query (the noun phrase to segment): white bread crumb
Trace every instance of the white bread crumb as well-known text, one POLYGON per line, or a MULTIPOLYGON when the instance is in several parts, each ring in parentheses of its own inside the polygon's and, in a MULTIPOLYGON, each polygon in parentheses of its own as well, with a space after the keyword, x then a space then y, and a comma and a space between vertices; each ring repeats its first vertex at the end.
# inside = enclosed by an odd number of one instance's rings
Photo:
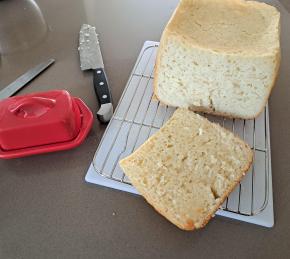
POLYGON ((252 163, 253 155, 249 146, 230 132, 187 109, 177 109, 169 121, 130 156, 120 161, 120 166, 141 195, 159 212, 170 221, 182 229, 191 230, 203 227, 222 204, 225 199, 241 179, 252 163), (199 128, 203 128, 203 134, 198 136, 199 128))

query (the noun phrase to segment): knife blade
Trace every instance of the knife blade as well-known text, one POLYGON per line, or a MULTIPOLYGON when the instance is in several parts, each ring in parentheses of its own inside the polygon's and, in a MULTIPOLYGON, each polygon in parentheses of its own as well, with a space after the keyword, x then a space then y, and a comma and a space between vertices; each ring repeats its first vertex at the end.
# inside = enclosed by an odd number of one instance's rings
POLYGON ((98 37, 94 27, 87 24, 83 24, 80 31, 79 36, 79 47, 78 47, 80 58, 81 70, 93 70, 93 79, 94 89, 100 105, 100 108, 97 113, 97 116, 100 121, 104 123, 108 122, 111 118, 113 114, 112 98, 104 68, 103 60, 100 48, 98 37))
POLYGON ((21 89, 28 83, 32 80, 42 72, 55 62, 55 60, 54 59, 50 59, 36 66, 28 71, 24 74, 19 77, 13 82, 0 91, 0 100, 7 98, 13 95, 21 89))

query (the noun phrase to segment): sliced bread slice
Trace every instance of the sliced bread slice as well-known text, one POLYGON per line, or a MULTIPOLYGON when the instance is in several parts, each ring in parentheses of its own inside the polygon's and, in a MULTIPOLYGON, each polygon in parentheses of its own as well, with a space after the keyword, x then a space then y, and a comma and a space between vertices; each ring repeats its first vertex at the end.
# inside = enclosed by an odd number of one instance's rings
POLYGON ((249 146, 230 132, 218 125, 210 122, 205 118, 189 110, 180 108, 173 115, 163 127, 132 154, 120 161, 120 166, 138 191, 157 211, 178 227, 185 230, 203 228, 250 167, 254 156, 249 146))
POLYGON ((201 111, 230 117, 247 119, 257 117, 265 106, 276 79, 280 63, 280 14, 275 7, 260 2, 239 0, 181 0, 175 12, 164 30, 161 40, 157 57, 154 79, 154 91, 157 98, 165 104, 177 107, 189 107, 196 111, 201 111))

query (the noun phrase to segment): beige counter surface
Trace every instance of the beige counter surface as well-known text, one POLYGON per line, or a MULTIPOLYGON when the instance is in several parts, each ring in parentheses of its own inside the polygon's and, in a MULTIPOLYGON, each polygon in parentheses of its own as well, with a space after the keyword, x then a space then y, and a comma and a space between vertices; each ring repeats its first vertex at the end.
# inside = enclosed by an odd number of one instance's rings
MULTIPOLYGON (((284 53, 282 75, 279 79, 270 100, 270 119, 275 219, 275 227, 270 229, 216 216, 205 229, 194 232, 183 232, 171 224, 153 210, 141 197, 85 183, 84 178, 95 151, 106 127, 94 119, 93 128, 82 145, 72 150, 34 156, 11 160, 0 160, 0 258, 167 258, 290 258, 290 155, 290 63, 289 53, 284 53)), ((106 71, 112 91, 115 107, 118 102, 143 43, 147 40, 159 41, 162 30, 176 5, 178 0, 125 0, 121 1, 113 0, 54 0, 50 1, 42 0, 0 0, 0 90, 29 69, 48 58, 55 58, 56 62, 20 92, 21 94, 52 89, 68 89, 70 93, 83 99, 95 114, 98 106, 92 83, 92 73, 80 71, 77 47, 79 27, 85 22, 94 25, 99 33, 106 71)), ((289 1, 284 0, 285 8, 290 9, 289 1)), ((284 30, 290 35, 290 22, 284 30)))

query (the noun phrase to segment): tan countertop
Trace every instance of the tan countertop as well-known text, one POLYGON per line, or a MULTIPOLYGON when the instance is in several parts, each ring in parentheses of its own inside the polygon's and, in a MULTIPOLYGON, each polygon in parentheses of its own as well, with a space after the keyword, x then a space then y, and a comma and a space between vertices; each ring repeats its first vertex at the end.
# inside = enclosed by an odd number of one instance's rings
MULTIPOLYGON (((290 139, 290 89, 287 85, 290 81, 290 64, 285 63, 289 58, 290 53, 284 53, 283 66, 283 78, 279 78, 270 100, 270 118, 275 218, 275 227, 269 229, 216 216, 205 229, 194 232, 184 232, 178 229, 156 213, 142 198, 125 193, 85 183, 84 177, 105 128, 95 119, 92 131, 82 145, 72 150, 11 160, 0 160, 0 258, 286 258, 290 256, 290 191, 290 161, 289 157, 290 139)), ((82 98, 95 113, 98 106, 92 84, 92 74, 80 72, 77 48, 78 42, 78 34, 81 24, 88 23, 95 25, 99 33, 106 71, 112 90, 115 107, 118 101, 144 41, 149 40, 159 41, 161 32, 177 3, 177 0, 149 0, 145 1, 123 0, 87 0, 79 1, 61 0, 57 1, 1 0, 0 5, 0 89, 37 64, 51 57, 56 59, 56 63, 21 91, 20 94, 51 89, 67 89, 74 95, 82 98)), ((283 29, 290 35, 289 24, 283 29)), ((290 10, 289 2, 284 0, 285 6, 290 10)))

